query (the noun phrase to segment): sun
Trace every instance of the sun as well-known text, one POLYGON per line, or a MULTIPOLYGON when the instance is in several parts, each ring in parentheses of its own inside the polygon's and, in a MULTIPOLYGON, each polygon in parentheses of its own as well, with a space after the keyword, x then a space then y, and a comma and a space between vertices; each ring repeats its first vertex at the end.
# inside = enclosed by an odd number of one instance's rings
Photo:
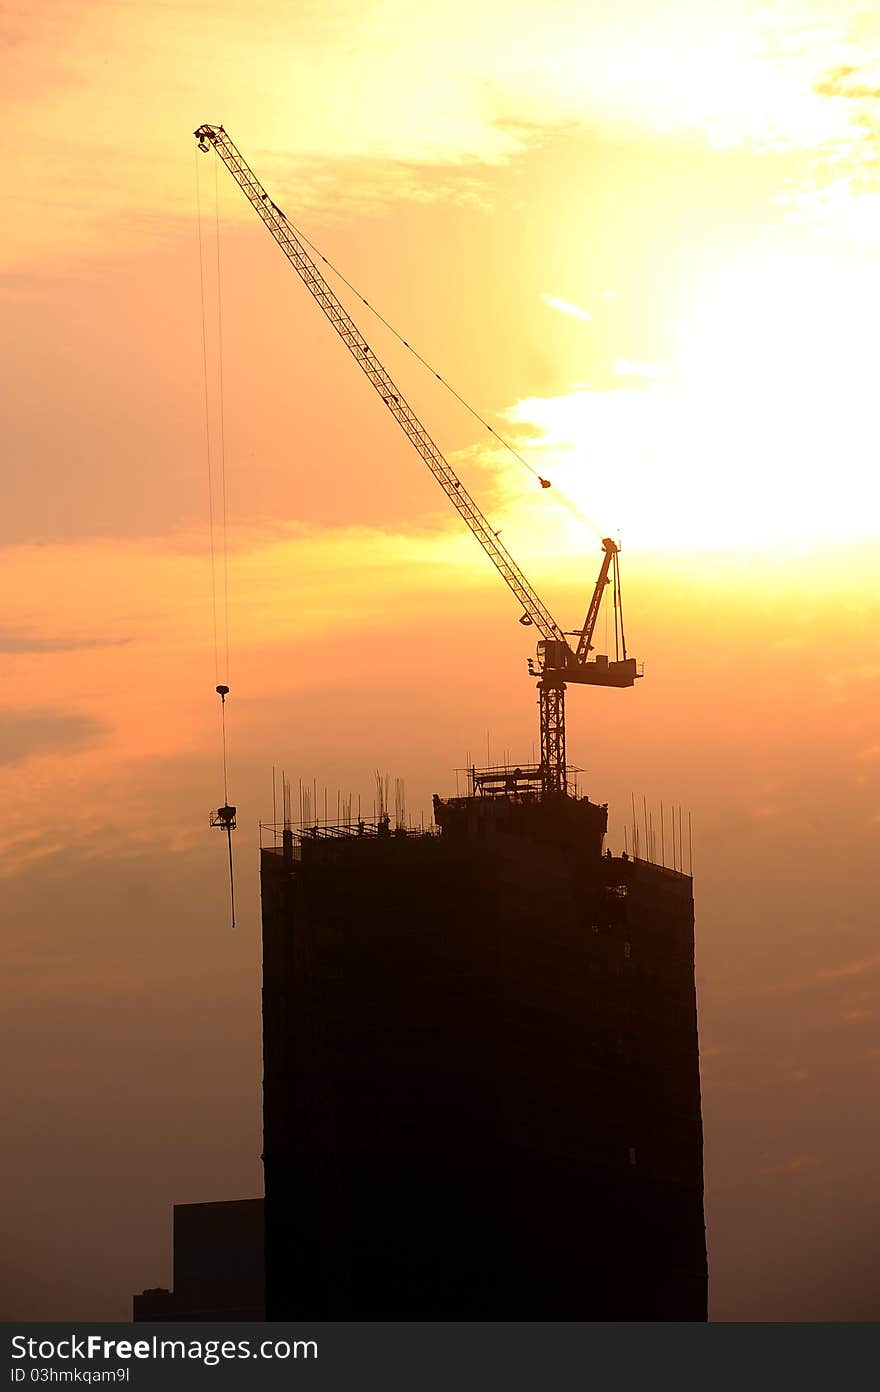
POLYGON ((876 327, 880 320, 880 268, 876 261, 815 252, 809 255, 764 254, 718 269, 694 288, 675 326, 675 350, 666 364, 616 363, 620 386, 609 390, 582 386, 560 397, 523 400, 510 415, 537 431, 540 457, 568 508, 637 546, 749 547, 865 535, 880 528, 880 497, 876 416, 876 327))

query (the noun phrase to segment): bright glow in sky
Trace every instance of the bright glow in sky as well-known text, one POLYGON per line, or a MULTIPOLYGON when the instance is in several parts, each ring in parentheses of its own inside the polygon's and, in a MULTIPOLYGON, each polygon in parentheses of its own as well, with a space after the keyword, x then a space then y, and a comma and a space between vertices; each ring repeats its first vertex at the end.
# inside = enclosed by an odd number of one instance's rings
POLYGON ((378 767, 404 777, 416 813, 474 750, 529 758, 536 735, 529 638, 510 598, 226 174, 193 149, 196 124, 222 120, 278 203, 435 366, 555 484, 544 491, 358 307, 366 335, 565 627, 581 617, 600 560, 596 534, 621 533, 628 638, 647 675, 632 693, 571 693, 568 744, 592 797, 609 801, 615 850, 633 789, 694 811, 709 1230, 716 1318, 874 1318, 878 1030, 875 900, 880 811, 876 326, 880 319, 880 18, 860 0, 486 0, 308 0, 44 1, 0 8, 7 213, 0 228, 0 423, 6 460, 0 546, 4 575, 0 733, 6 914, 2 1052, 19 1064, 6 1122, 11 1176, 3 1225, 19 1263, 5 1306, 10 1318, 126 1318, 130 1291, 167 1282, 165 1228, 170 1203, 254 1193, 260 1183, 257 820, 271 815, 271 767, 368 796, 378 767), (196 178, 205 222, 210 432, 219 441, 216 229, 220 228, 230 609, 230 762, 242 891, 237 936, 227 930, 223 851, 205 825, 221 791, 210 589, 196 178), (113 1135, 95 1099, 114 1098, 113 1135), (106 1245, 124 1224, 132 1245, 106 1245))
POLYGON ((511 421, 537 430, 541 467, 575 503, 636 546, 749 546, 806 540, 833 541, 876 533, 880 511, 880 477, 875 419, 873 346, 880 309, 880 263, 815 253, 801 256, 745 256, 696 284, 676 326, 677 344, 668 364, 614 364, 619 375, 639 379, 642 387, 599 390, 583 387, 559 397, 525 399, 508 413, 511 421))

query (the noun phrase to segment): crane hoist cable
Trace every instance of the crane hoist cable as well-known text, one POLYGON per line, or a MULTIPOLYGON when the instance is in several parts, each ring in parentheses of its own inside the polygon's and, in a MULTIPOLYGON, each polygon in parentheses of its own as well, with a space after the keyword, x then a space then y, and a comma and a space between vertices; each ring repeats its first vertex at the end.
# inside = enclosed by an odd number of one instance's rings
POLYGON ((227 507, 225 457, 225 412, 223 382, 223 350, 219 204, 215 166, 215 225, 216 249, 219 427, 218 425, 223 571, 223 620, 224 642, 223 682, 218 681, 221 667, 217 609, 217 572, 213 458, 208 364, 208 326, 205 261, 198 165, 196 175, 201 303, 202 349, 205 413, 213 635, 216 691, 221 701, 221 742, 224 795, 223 805, 210 813, 209 824, 227 832, 231 914, 231 927, 235 927, 234 863, 231 832, 236 828, 236 808, 228 802, 228 757, 226 723, 226 698, 228 694, 229 638, 227 507))
POLYGON ((212 430, 211 394, 211 374, 209 367, 208 276, 200 184, 197 164, 196 187, 198 226, 204 397, 213 629, 215 658, 215 683, 229 677, 229 648, 228 515, 226 473, 224 359, 220 242, 219 196, 216 164, 214 172, 214 207, 216 302, 216 421, 212 430), (220 533, 222 601, 221 617, 218 623, 218 576, 217 537, 218 511, 220 533), (222 661, 221 656, 221 626, 222 630, 222 661))
POLYGON ((215 678, 215 682, 219 681, 219 655, 217 620, 216 559, 213 472, 207 344, 207 325, 204 257, 199 163, 197 157, 196 168, 196 194, 202 340, 202 353, 207 481, 211 590, 215 678))
POLYGON ((225 718, 226 697, 229 693, 229 687, 224 684, 217 684, 216 691, 221 699, 221 731, 223 754, 224 805, 210 813, 210 825, 225 831, 227 835, 230 890, 231 918, 231 926, 235 929, 235 905, 234 864, 231 833, 236 827, 236 819, 237 807, 229 805, 228 794, 226 728, 225 718))
POLYGON ((219 413, 220 469, 222 518, 223 568, 223 599, 225 658, 224 674, 227 681, 229 673, 229 629, 227 503, 225 429, 224 357, 222 302, 218 168, 218 161, 214 162, 216 272, 217 294, 218 357, 219 413))
MULTIPOLYGON (((456 388, 452 386, 377 308, 357 288, 346 276, 301 230, 278 205, 274 204, 275 210, 295 235, 393 336, 498 442, 520 464, 538 481, 542 489, 554 488, 555 495, 580 523, 601 539, 602 533, 597 524, 591 520, 565 491, 543 476, 506 437, 496 430, 456 388)), ((217 171, 217 162, 215 162, 215 178, 217 171)))
POLYGON ((277 211, 300 241, 307 246, 370 312, 447 391, 527 470, 534 476, 544 490, 551 487, 551 482, 542 476, 539 471, 456 390, 394 326, 371 302, 367 300, 335 264, 275 205, 277 211))

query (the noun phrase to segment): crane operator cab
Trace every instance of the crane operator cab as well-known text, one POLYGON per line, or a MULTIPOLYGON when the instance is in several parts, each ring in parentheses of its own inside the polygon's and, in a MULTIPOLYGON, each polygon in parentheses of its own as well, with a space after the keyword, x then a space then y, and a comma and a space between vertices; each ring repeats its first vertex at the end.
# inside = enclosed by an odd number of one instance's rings
POLYGON ((607 655, 597 654, 595 658, 579 662, 569 645, 557 639, 540 640, 537 645, 535 662, 529 659, 529 673, 537 677, 550 672, 563 673, 565 682, 620 688, 632 686, 642 673, 638 671, 636 659, 630 658, 611 660, 607 655))

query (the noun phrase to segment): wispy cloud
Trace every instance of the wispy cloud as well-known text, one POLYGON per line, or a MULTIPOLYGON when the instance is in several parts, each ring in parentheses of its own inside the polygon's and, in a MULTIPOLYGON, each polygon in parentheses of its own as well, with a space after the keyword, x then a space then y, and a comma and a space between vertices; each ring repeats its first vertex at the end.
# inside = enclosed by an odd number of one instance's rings
POLYGON ((103 722, 89 715, 66 713, 58 709, 28 710, 0 709, 0 765, 9 765, 21 762, 34 755, 46 754, 73 753, 95 741, 109 729, 103 722))
POLYGON ((819 95, 836 97, 855 101, 880 98, 880 85, 876 74, 865 68, 851 65, 842 65, 829 71, 823 78, 814 84, 814 89, 819 95))
POLYGON ((848 980, 876 970, 880 967, 880 951, 858 960, 832 967, 818 969, 805 976, 795 978, 775 984, 769 984, 760 988, 761 994, 773 995, 794 993, 811 990, 825 983, 848 980))
POLYGON ((38 653, 63 652, 104 647, 122 646, 131 641, 129 638, 85 637, 38 635, 28 631, 0 626, 0 653, 38 653))
POLYGON ((543 291, 540 299, 550 308, 566 315, 586 321, 591 321, 593 317, 589 310, 543 291))
POLYGON ((834 968, 823 969, 816 972, 814 979, 818 981, 839 980, 861 975, 880 966, 880 951, 866 958, 834 968))

